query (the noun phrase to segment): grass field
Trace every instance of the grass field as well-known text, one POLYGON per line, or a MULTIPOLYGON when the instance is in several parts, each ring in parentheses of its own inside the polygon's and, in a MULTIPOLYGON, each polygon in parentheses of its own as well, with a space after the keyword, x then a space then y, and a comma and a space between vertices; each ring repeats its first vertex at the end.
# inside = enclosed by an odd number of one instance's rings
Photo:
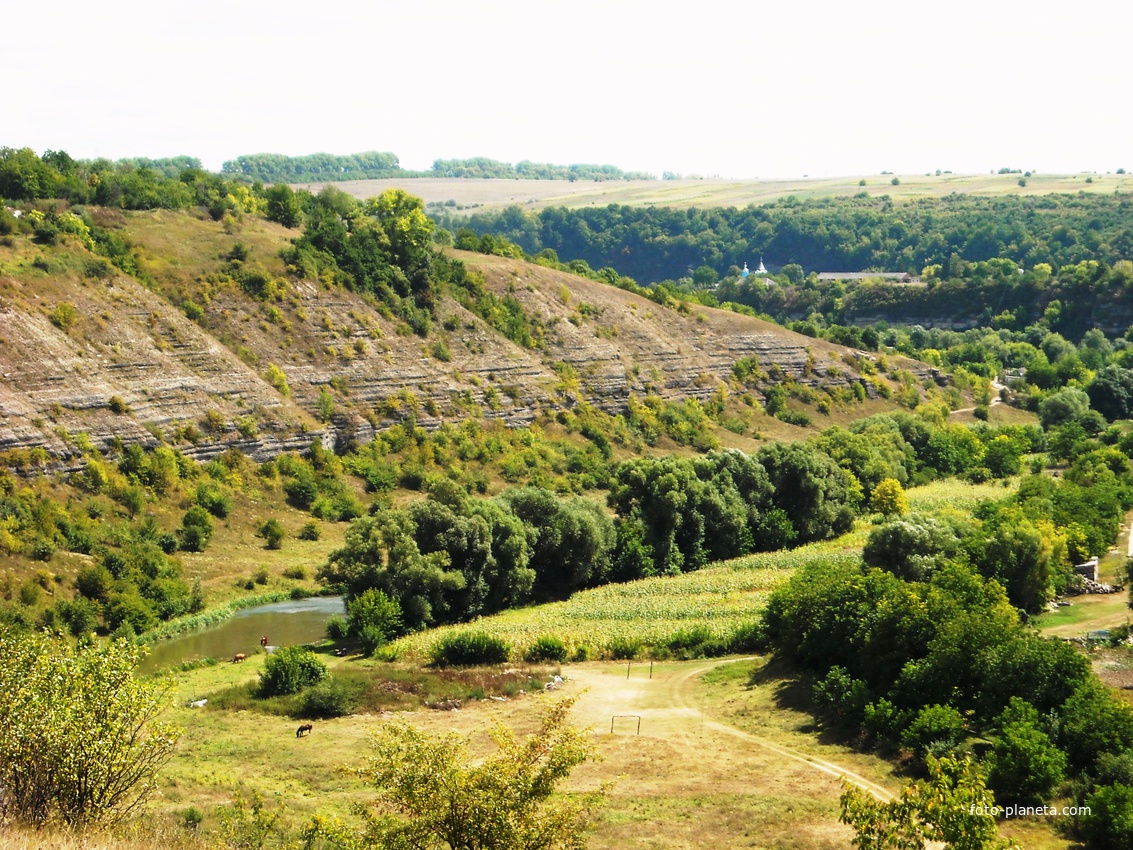
MULTIPOLYGON (((790 195, 800 198, 848 196, 864 192, 872 196, 887 195, 896 200, 919 197, 942 197, 953 193, 991 195, 1132 191, 1133 174, 1082 174, 1066 175, 1031 174, 1023 188, 1018 185, 1021 174, 985 174, 897 175, 899 185, 892 185, 893 175, 875 175, 785 180, 749 180, 689 179, 669 181, 612 181, 606 182, 441 178, 398 179, 342 182, 333 185, 358 198, 372 197, 389 188, 401 188, 429 203, 456 202, 466 213, 515 205, 530 209, 561 205, 572 208, 613 204, 671 206, 676 208, 761 205, 790 195)), ((317 192, 324 184, 296 184, 317 192)), ((453 205, 448 211, 462 211, 453 205)))

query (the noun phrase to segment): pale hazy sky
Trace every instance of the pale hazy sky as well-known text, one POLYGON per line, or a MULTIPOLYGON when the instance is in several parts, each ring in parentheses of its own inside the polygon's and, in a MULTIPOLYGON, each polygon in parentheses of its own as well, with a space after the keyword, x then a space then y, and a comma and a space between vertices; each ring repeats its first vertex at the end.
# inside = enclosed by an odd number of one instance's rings
POLYGON ((608 163, 629 170, 743 177, 823 176, 934 171, 985 172, 1002 166, 1050 172, 1133 170, 1132 10, 1128 3, 914 2, 689 2, 432 2, 245 0, 55 0, 49 3, 7 2, 0 17, 0 146, 64 149, 76 157, 193 155, 214 169, 237 154, 392 151, 406 168, 428 168, 436 158, 484 156, 509 162, 608 163))

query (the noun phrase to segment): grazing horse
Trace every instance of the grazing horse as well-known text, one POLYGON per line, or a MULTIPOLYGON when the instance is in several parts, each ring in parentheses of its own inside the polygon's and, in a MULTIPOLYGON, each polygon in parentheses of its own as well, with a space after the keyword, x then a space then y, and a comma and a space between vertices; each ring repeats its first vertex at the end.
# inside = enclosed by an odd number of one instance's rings
POLYGON ((304 732, 311 733, 313 729, 313 724, 309 723, 306 723, 299 726, 296 733, 296 738, 302 737, 304 732))
POLYGON ((242 662, 246 660, 246 654, 242 653, 236 653, 233 658, 233 663, 237 663, 242 662))

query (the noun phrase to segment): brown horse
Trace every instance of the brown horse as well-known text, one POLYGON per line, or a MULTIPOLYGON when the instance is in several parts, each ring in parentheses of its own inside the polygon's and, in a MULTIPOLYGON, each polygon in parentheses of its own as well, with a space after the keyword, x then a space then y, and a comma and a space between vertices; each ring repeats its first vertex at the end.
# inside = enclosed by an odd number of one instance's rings
POLYGON ((242 653, 236 653, 233 658, 233 663, 237 663, 242 662, 246 660, 246 654, 242 653))
POLYGON ((313 724, 309 723, 306 723, 299 726, 296 733, 296 738, 302 737, 304 732, 311 733, 313 729, 313 724))

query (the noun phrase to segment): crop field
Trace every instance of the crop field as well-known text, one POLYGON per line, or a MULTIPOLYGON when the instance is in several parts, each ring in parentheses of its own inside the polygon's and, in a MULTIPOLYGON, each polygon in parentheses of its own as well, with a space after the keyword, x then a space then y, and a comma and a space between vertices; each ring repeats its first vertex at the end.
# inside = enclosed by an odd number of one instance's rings
MULTIPOLYGON (((466 624, 448 626, 404 637, 394 644, 396 650, 408 657, 427 659, 431 645, 446 634, 473 629, 489 632, 509 642, 518 655, 543 635, 555 635, 564 641, 571 653, 582 651, 591 657, 609 654, 614 647, 636 642, 645 645, 663 644, 680 630, 705 629, 714 637, 724 637, 756 620, 769 594, 797 569, 814 560, 841 558, 856 560, 873 524, 863 519, 847 534, 790 550, 752 554, 692 572, 673 576, 659 576, 578 592, 566 601, 507 611, 466 624)), ((943 512, 969 513, 977 502, 1008 496, 1017 482, 977 484, 949 480, 910 489, 907 493, 912 511, 936 514, 943 512)))
MULTIPOLYGON (((445 209, 452 212, 500 209, 514 204, 532 210, 556 205, 575 208, 613 204, 670 206, 680 208, 760 205, 788 196, 803 198, 849 196, 864 192, 872 196, 887 195, 894 199, 947 196, 953 193, 991 195, 1132 191, 1133 174, 1082 174, 1066 175, 1031 174, 1022 188, 1019 184, 1020 174, 944 174, 898 175, 896 186, 891 175, 765 180, 688 179, 659 181, 580 181, 443 178, 413 178, 340 182, 333 185, 358 198, 374 197, 389 188, 401 188, 429 203, 442 204, 452 201, 445 209)), ((326 184, 295 184, 316 192, 326 184)))

